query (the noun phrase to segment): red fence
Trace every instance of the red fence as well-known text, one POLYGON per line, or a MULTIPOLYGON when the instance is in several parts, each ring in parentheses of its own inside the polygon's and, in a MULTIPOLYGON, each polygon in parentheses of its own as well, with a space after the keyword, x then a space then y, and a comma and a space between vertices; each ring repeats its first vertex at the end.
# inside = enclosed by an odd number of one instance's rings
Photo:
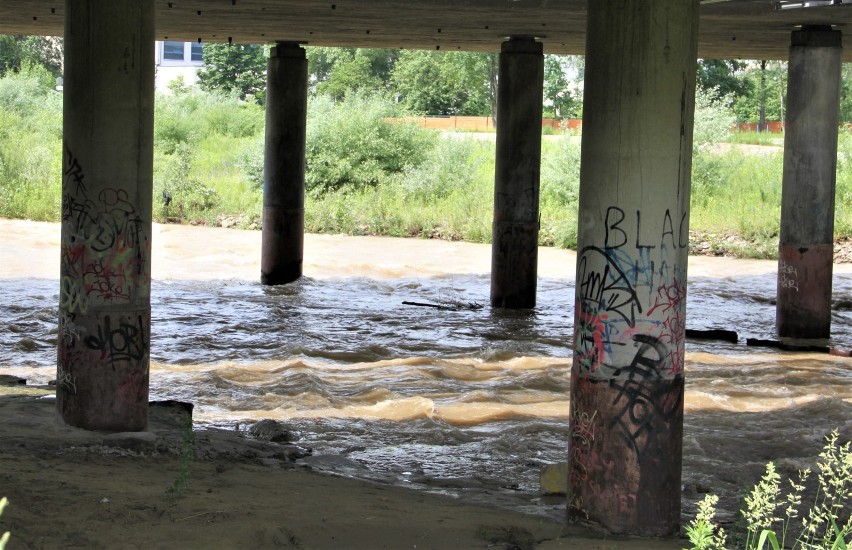
POLYGON ((759 131, 773 133, 784 133, 784 123, 780 121, 766 121, 762 128, 761 128, 759 123, 740 123, 736 125, 736 130, 744 132, 757 132, 759 131))
MULTIPOLYGON (((493 117, 464 116, 425 116, 421 117, 390 118, 386 120, 390 122, 404 121, 416 123, 421 127, 444 130, 494 131, 496 127, 493 117)), ((751 132, 784 133, 784 123, 780 121, 767 121, 761 129, 758 123, 748 122, 736 124, 733 129, 742 132, 751 132)), ((561 120, 550 118, 542 118, 542 128, 551 128, 559 130, 582 131, 582 119, 567 119, 561 120)))
MULTIPOLYGON (((436 129, 451 130, 495 131, 495 120, 491 117, 463 116, 425 116, 423 117, 411 117, 386 119, 390 122, 404 121, 417 123, 421 127, 436 129)), ((542 121, 542 127, 548 127, 560 130, 567 129, 579 131, 582 127, 582 119, 573 119, 559 120, 545 117, 542 121)))

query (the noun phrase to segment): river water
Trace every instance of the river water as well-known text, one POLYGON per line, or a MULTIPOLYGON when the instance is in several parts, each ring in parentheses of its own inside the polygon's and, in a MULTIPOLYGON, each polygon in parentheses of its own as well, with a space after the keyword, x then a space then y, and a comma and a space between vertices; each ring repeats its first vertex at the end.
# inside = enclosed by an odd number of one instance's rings
MULTIPOLYGON (((315 467, 563 518, 564 499, 540 496, 538 476, 545 465, 567 460, 568 420, 575 257, 570 251, 541 249, 537 308, 522 313, 488 308, 490 248, 486 245, 405 239, 307 235, 304 279, 287 286, 271 288, 259 285, 260 232, 155 224, 152 266, 151 398, 193 401, 196 425, 235 429, 263 417, 281 420, 300 435, 299 444, 313 449, 315 467), (482 306, 452 311, 407 305, 405 301, 482 306)), ((852 439, 852 358, 745 346, 745 338, 773 338, 776 262, 691 257, 689 266, 687 327, 737 330, 739 343, 687 340, 684 460, 684 514, 690 514, 706 489, 722 494, 721 515, 732 515, 742 489, 757 480, 768 460, 775 460, 784 476, 812 463, 821 449, 823 435, 838 427, 844 440, 852 439)), ((46 383, 55 377, 58 298, 59 224, 0 220, 0 373, 25 377, 32 383, 46 383)), ((852 349, 852 266, 835 267, 832 345, 852 349)))

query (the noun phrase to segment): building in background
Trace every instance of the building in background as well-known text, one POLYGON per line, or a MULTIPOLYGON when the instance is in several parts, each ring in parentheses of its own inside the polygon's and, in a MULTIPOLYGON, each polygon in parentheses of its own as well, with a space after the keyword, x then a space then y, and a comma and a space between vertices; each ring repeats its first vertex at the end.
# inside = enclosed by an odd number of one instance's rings
POLYGON ((194 85, 198 82, 197 72, 203 65, 202 44, 197 42, 161 41, 155 42, 156 75, 155 86, 157 90, 168 91, 167 85, 181 75, 186 85, 194 85))

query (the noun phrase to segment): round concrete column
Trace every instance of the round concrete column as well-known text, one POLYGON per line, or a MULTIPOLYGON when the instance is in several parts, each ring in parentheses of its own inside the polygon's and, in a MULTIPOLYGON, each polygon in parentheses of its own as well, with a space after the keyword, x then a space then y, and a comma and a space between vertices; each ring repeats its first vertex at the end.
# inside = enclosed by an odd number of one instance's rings
POLYGON ((830 337, 835 192, 842 50, 841 32, 825 27, 807 27, 792 33, 788 70, 788 104, 785 139, 778 274, 776 325, 779 337, 804 338, 826 338, 830 337))
POLYGON ((65 49, 61 250, 57 385, 57 409, 67 424, 90 430, 135 431, 147 428, 150 330, 150 272, 153 157, 154 52, 154 6, 152 0, 65 0, 65 49))
POLYGON ((264 200, 262 240, 261 283, 270 285, 285 284, 296 280, 302 275, 304 236, 304 198, 308 65, 305 50, 295 43, 280 42, 272 50, 268 65, 264 175, 264 200))
POLYGON ((589 3, 585 86, 570 422, 568 515, 571 520, 588 520, 614 533, 659 536, 677 534, 680 520, 685 320, 688 238, 688 217, 697 40, 698 3, 679 0, 645 0, 637 2, 602 0, 589 3))
POLYGON ((514 38, 502 44, 499 65, 494 207, 492 243, 491 306, 517 309, 534 307, 536 302, 538 233, 539 225, 539 195, 542 105, 543 91, 543 46, 531 38, 514 38))

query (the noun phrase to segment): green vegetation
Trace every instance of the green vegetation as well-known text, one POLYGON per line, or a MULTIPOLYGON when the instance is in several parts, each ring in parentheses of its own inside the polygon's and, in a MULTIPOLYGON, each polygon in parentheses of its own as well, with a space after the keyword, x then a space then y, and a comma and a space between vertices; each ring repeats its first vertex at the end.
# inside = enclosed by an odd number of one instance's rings
POLYGON ((203 52, 204 66, 198 73, 199 85, 202 90, 236 95, 243 100, 251 98, 262 104, 265 98, 266 82, 267 49, 261 45, 241 44, 212 44, 203 44, 203 52))
POLYGON ((795 479, 788 479, 789 493, 782 495, 781 478, 772 462, 767 464, 765 473, 744 498, 739 514, 739 520, 730 541, 725 530, 712 524, 718 497, 709 493, 698 506, 698 513, 686 528, 687 537, 692 545, 690 550, 723 550, 727 549, 762 550, 768 545, 774 550, 787 549, 788 536, 793 550, 845 550, 852 541, 852 518, 848 515, 852 502, 852 453, 849 441, 840 446, 837 429, 826 437, 826 442, 817 462, 817 481, 814 495, 810 496, 807 487, 811 472, 809 468, 798 472, 795 479), (807 509, 802 507, 803 500, 811 504, 807 509))
POLYGON ((167 498, 170 502, 171 506, 175 506, 177 502, 185 494, 189 487, 189 480, 192 460, 194 459, 194 435, 192 427, 192 419, 189 413, 184 420, 181 446, 179 450, 179 463, 180 465, 178 474, 172 485, 167 488, 165 492, 167 498))
MULTIPOLYGON (((306 188, 306 231, 354 234, 376 234, 489 242, 492 226, 494 157, 493 140, 460 136, 444 137, 413 125, 386 123, 385 117, 405 115, 398 104, 368 91, 350 93, 337 102, 321 94, 309 99, 306 188)), ((175 82, 167 94, 157 94, 155 120, 154 216, 157 222, 198 223, 258 228, 261 220, 262 203, 264 110, 257 102, 240 100, 237 93, 202 92, 175 82)), ((690 227, 712 252, 762 258, 776 257, 783 159, 780 147, 743 145, 745 134, 728 132, 733 119, 731 98, 713 90, 698 93, 690 227)), ((42 67, 27 65, 0 78, 0 216, 58 221, 61 208, 61 95, 55 91, 52 73, 42 67)), ((542 143, 540 244, 570 248, 576 247, 580 152, 578 136, 549 136, 542 143)), ((841 131, 835 224, 837 237, 852 237, 852 131, 841 131)), ((380 67, 386 67, 385 57, 363 57, 380 67)))

